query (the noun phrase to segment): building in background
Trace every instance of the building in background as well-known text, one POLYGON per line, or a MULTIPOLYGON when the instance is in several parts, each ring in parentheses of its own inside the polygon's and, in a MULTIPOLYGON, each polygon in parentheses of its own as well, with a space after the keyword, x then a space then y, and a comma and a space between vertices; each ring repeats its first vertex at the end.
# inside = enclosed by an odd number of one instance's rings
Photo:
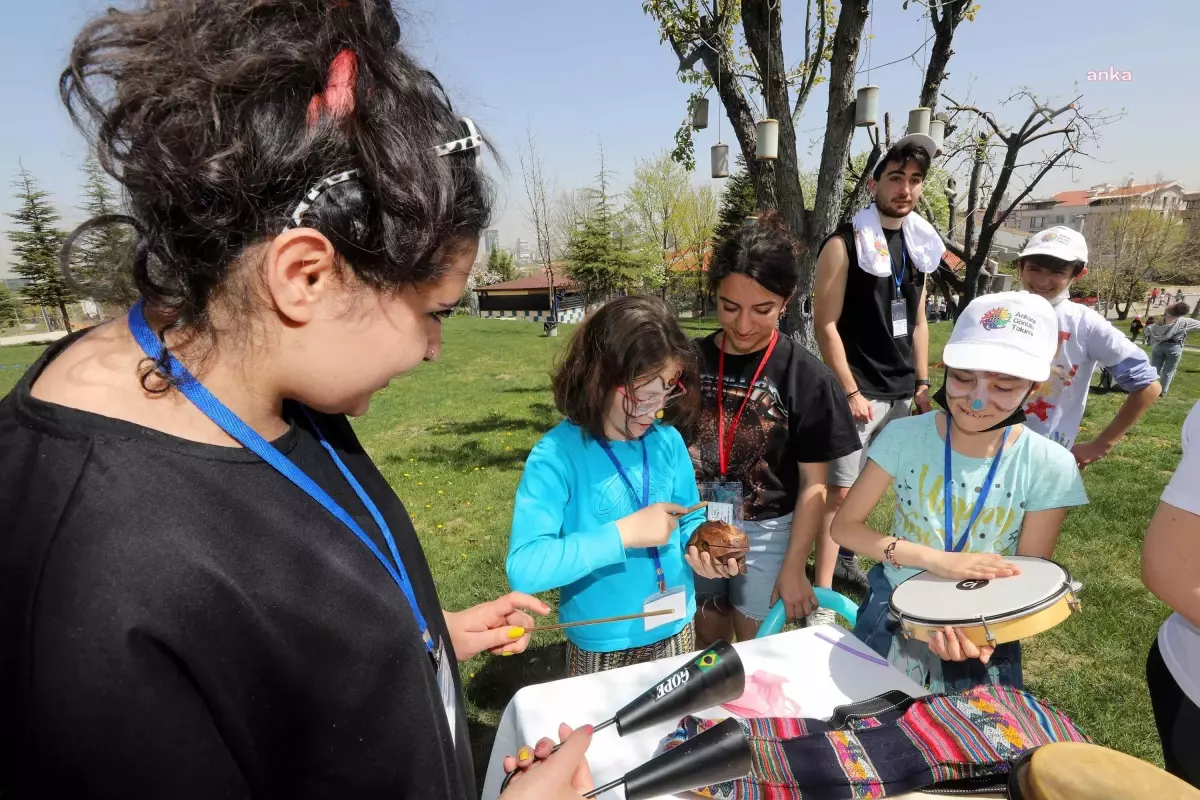
MULTIPOLYGON (((480 317, 507 319, 539 323, 547 322, 550 317, 549 279, 543 270, 533 275, 478 288, 480 317)), ((582 286, 562 275, 565 265, 555 264, 555 303, 558 313, 558 321, 567 324, 581 322, 587 310, 582 286)))
POLYGON ((484 234, 483 250, 485 258, 494 250, 499 248, 499 231, 496 229, 487 229, 484 234))
POLYGON ((1084 190, 1062 192, 1048 198, 1028 200, 1019 205, 1007 225, 1032 233, 1056 225, 1065 225, 1088 235, 1087 222, 1089 217, 1100 214, 1110 214, 1120 210, 1136 209, 1157 211, 1165 215, 1183 211, 1186 207, 1185 190, 1176 180, 1147 184, 1135 184, 1130 180, 1121 186, 1105 183, 1096 185, 1084 190))
POLYGON ((532 244, 526 240, 518 238, 516 242, 514 253, 514 259, 517 265, 526 265, 532 263, 533 259, 533 251, 532 244))

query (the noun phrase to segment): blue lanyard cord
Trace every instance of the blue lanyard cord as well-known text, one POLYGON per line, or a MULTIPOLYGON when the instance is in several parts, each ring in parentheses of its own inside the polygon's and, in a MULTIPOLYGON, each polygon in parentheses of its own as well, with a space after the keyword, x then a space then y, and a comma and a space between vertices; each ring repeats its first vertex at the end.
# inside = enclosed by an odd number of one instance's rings
POLYGON ((892 275, 896 288, 897 298, 901 298, 901 288, 906 268, 906 250, 901 240, 902 264, 898 277, 896 274, 893 267, 892 275))
POLYGON ((944 456, 944 473, 943 478, 944 500, 944 543, 946 552, 962 552, 966 546, 971 529, 984 508, 998 469, 1011 427, 1005 427, 999 447, 990 465, 985 483, 981 489, 966 527, 957 542, 953 542, 953 510, 951 484, 951 436, 952 420, 947 414, 944 456))
MULTIPOLYGON (((306 409, 304 411, 320 442, 376 522, 395 561, 391 562, 351 516, 303 471, 244 422, 201 384, 173 355, 167 353, 168 369, 179 390, 203 413, 232 437, 257 455, 321 505, 355 534, 377 558, 404 594, 420 630, 425 647, 430 654, 434 654, 434 644, 429 628, 416 600, 412 586, 390 530, 378 508, 329 443, 306 409)), ((148 357, 156 361, 161 360, 164 348, 145 320, 142 309, 142 301, 138 301, 129 311, 129 328, 148 357)))
MULTIPOLYGON (((643 484, 641 496, 637 493, 623 466, 607 441, 600 440, 601 446, 613 464, 619 476, 639 509, 647 507, 650 503, 650 472, 648 452, 648 448, 645 438, 649 436, 649 431, 642 437, 643 484)), ((656 578, 660 591, 666 592, 665 575, 657 547, 649 547, 648 551, 654 565, 656 578)))

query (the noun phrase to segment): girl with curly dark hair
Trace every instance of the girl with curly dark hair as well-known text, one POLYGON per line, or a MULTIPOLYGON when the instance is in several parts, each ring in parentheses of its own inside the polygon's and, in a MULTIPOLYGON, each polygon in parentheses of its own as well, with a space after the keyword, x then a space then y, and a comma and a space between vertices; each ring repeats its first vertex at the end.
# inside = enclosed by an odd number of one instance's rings
POLYGON ((617 298, 596 311, 573 336, 552 379, 557 408, 567 419, 546 434, 530 453, 517 491, 507 570, 512 587, 532 593, 561 588, 559 619, 566 622, 671 610, 669 614, 568 629, 568 664, 571 675, 591 673, 691 652, 695 648, 691 621, 695 611, 692 571, 683 549, 692 531, 705 519, 701 513, 680 517, 699 497, 688 452, 676 428, 658 422, 667 406, 685 421, 695 409, 698 365, 694 349, 663 302, 653 297, 617 298))
POLYGON ((805 618, 819 607, 805 570, 809 551, 816 540, 826 488, 826 463, 860 448, 844 394, 830 370, 814 356, 778 331, 779 320, 798 288, 797 246, 777 212, 768 210, 746 224, 720 246, 709 269, 709 288, 715 299, 720 330, 698 341, 702 357, 699 422, 685 432, 698 480, 725 487, 726 498, 742 497, 742 526, 751 542, 744 573, 715 567, 696 579, 698 645, 705 646, 718 638, 752 639, 773 604, 782 599, 789 619, 805 618))
MULTIPOLYGON (((407 511, 360 446, 349 423, 391 379, 439 356, 442 321, 459 299, 491 210, 490 190, 477 163, 485 142, 471 122, 454 114, 436 80, 399 47, 400 25, 386 0, 147 0, 138 8, 108 11, 80 32, 61 80, 62 98, 107 170, 123 187, 137 243, 132 273, 141 298, 126 317, 50 347, 0 406, 0 631, 0 795, 16 797, 212 798, 235 797, 467 798, 475 796, 468 730, 456 663, 484 650, 507 655, 526 648, 531 611, 550 612, 536 599, 516 593, 457 613, 444 611, 407 511)), ((506 797, 576 797, 590 783, 583 754, 591 733, 565 731, 567 746, 513 785, 506 797)))

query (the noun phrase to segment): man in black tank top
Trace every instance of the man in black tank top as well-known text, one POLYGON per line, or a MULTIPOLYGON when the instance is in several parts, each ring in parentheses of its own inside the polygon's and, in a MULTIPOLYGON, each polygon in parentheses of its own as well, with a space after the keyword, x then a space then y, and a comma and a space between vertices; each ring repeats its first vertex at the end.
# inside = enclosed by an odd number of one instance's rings
POLYGON ((852 553, 842 550, 835 561, 829 524, 867 460, 869 445, 890 420, 908 415, 915 399, 918 414, 930 410, 928 371, 928 331, 925 310, 924 273, 914 265, 902 228, 905 218, 916 209, 936 146, 930 137, 915 133, 896 142, 875 167, 871 187, 887 253, 876 247, 881 256, 890 256, 891 275, 877 262, 869 272, 856 255, 854 225, 844 222, 823 243, 818 261, 814 304, 816 333, 823 360, 843 386, 858 427, 862 450, 829 464, 828 501, 823 529, 817 548, 815 586, 830 587, 834 575, 866 589, 866 578, 852 553))

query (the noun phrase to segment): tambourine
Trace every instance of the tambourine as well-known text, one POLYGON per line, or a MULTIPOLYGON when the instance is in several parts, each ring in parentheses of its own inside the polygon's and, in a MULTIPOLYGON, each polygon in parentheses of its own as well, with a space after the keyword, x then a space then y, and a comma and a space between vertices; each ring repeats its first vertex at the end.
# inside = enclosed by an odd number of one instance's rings
POLYGON ((1070 571, 1054 561, 1035 557, 1014 556, 1005 558, 1020 570, 1020 574, 991 580, 953 580, 939 577, 929 572, 922 572, 903 582, 893 591, 889 604, 889 616, 899 624, 904 637, 929 642, 932 634, 948 626, 961 629, 976 646, 992 646, 1028 638, 1058 625, 1081 607, 1078 597, 1083 585, 1072 580, 1070 571))
POLYGON ((1007 797, 1011 800, 1151 800, 1200 800, 1200 791, 1178 778, 1148 763, 1128 755, 1096 745, 1073 742, 1055 742, 1026 752, 1013 763, 1008 776, 1007 797))

